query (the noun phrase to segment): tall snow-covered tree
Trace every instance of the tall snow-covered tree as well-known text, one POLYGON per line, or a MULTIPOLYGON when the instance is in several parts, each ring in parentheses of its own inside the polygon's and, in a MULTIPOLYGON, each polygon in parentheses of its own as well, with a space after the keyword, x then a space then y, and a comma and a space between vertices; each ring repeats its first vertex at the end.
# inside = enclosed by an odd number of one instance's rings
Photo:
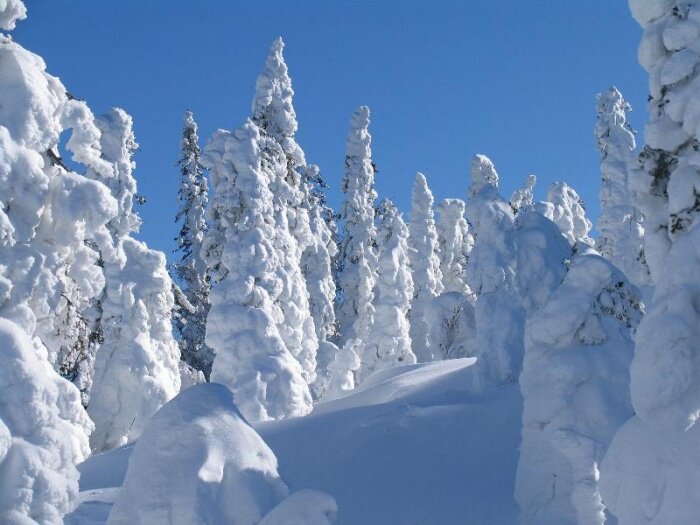
POLYGON ((312 400, 302 367, 287 347, 278 329, 284 318, 283 304, 286 299, 284 281, 289 278, 288 269, 277 248, 277 237, 289 235, 276 222, 274 198, 271 186, 287 168, 286 155, 278 142, 268 136, 251 120, 233 132, 220 130, 214 134, 205 147, 203 162, 211 168, 215 199, 227 199, 221 221, 225 239, 222 254, 222 263, 226 270, 226 277, 214 287, 211 296, 211 308, 207 319, 206 342, 216 353, 211 376, 212 381, 223 383, 233 391, 240 410, 250 422, 304 415, 312 409, 312 400))
POLYGON ((515 381, 519 374, 522 361, 523 349, 524 311, 516 290, 515 275, 515 256, 510 233, 514 226, 515 219, 510 205, 498 192, 499 177, 493 164, 485 155, 477 155, 472 159, 470 196, 467 209, 469 223, 474 226, 476 240, 468 265, 468 281, 477 297, 475 308, 478 384, 484 388, 510 381, 515 381))
POLYGON ((181 205, 176 216, 176 221, 180 221, 181 227, 177 240, 177 249, 181 254, 180 261, 174 264, 174 269, 182 284, 184 294, 191 308, 182 308, 175 320, 176 327, 180 337, 179 342, 182 360, 194 369, 204 372, 205 376, 209 378, 213 356, 211 349, 205 343, 206 318, 209 308, 209 296, 211 285, 206 262, 202 256, 203 252, 202 247, 207 230, 205 215, 208 201, 208 186, 201 160, 197 125, 191 111, 185 112, 182 140, 182 155, 178 163, 180 167, 180 186, 178 196, 181 205))
POLYGON ((627 121, 627 112, 632 109, 615 87, 611 87, 608 91, 597 95, 597 124, 595 130, 595 135, 601 159, 601 172, 602 176, 600 192, 601 210, 597 225, 600 235, 596 242, 597 250, 620 269, 636 286, 644 286, 650 284, 649 271, 644 257, 643 242, 644 230, 641 214, 633 204, 627 187, 628 167, 631 163, 635 146, 634 131, 627 121))
POLYGON ((374 187, 375 169, 371 157, 371 136, 369 132, 370 114, 369 108, 362 106, 355 111, 350 122, 350 129, 346 145, 345 170, 341 189, 345 196, 340 215, 340 220, 343 226, 343 235, 339 255, 340 263, 339 285, 341 292, 337 312, 341 342, 354 338, 365 340, 369 332, 374 315, 372 306, 377 264, 376 251, 375 202, 377 195, 374 187))
POLYGON ((433 353, 428 344, 428 327, 424 319, 426 307, 432 300, 443 291, 442 276, 438 254, 438 237, 435 224, 433 207, 434 199, 423 174, 417 173, 412 192, 412 205, 410 216, 408 246, 414 292, 410 308, 410 332, 413 352, 419 362, 430 361, 441 358, 440 354, 433 353))
POLYGON ((700 175, 697 150, 700 143, 700 94, 696 88, 700 80, 699 59, 696 50, 700 44, 700 2, 693 0, 681 2, 632 0, 629 4, 636 19, 644 29, 638 55, 641 64, 649 74, 649 121, 644 129, 645 145, 639 157, 639 162, 628 174, 628 185, 636 205, 643 212, 645 228, 644 250, 654 286, 653 295, 637 331, 635 350, 630 376, 632 401, 636 416, 620 429, 606 456, 601 473, 603 500, 617 517, 620 525, 677 523, 690 524, 697 520, 698 492, 693 488, 700 485, 700 457, 697 452, 700 441, 700 348, 697 343, 700 338, 700 294, 697 269, 700 262, 700 175))
POLYGON ((374 314, 375 318, 368 335, 362 345, 361 364, 357 374, 358 382, 362 382, 371 372, 400 364, 412 364, 416 362, 416 357, 411 348, 410 329, 408 315, 414 290, 408 253, 408 229, 400 214, 392 202, 386 199, 379 204, 379 225, 377 231, 377 242, 379 251, 377 277, 374 292, 374 314))
POLYGON ((563 282, 552 294, 543 307, 528 317, 525 333, 525 356, 519 384, 524 398, 523 433, 515 494, 521 509, 521 523, 537 525, 604 525, 605 511, 598 484, 600 464, 615 432, 633 413, 629 396, 629 367, 633 350, 632 335, 643 313, 637 290, 617 269, 590 248, 584 252, 575 257, 563 282))
POLYGON ((456 292, 468 297, 473 303, 474 295, 468 284, 466 275, 469 256, 474 244, 474 240, 465 217, 465 201, 458 199, 445 199, 438 204, 438 218, 436 226, 438 237, 438 251, 443 282, 443 289, 445 293, 456 292))
POLYGON ((306 381, 310 384, 315 381, 318 340, 309 305, 309 294, 301 267, 301 257, 305 248, 324 241, 315 239, 310 226, 307 192, 310 188, 304 182, 308 172, 304 153, 295 138, 298 125, 292 99, 294 93, 283 54, 284 44, 281 38, 277 38, 273 43, 264 68, 256 81, 256 91, 252 105, 252 120, 264 134, 279 144, 285 154, 286 169, 271 172, 277 177, 270 181, 278 234, 274 237, 278 256, 287 275, 283 282, 284 288, 280 302, 283 314, 278 329, 288 349, 301 364, 306 381))
POLYGON ((100 313, 97 330, 101 343, 95 359, 95 380, 87 411, 97 426, 90 440, 94 451, 106 450, 120 446, 138 437, 148 419, 180 390, 179 349, 172 333, 171 315, 174 305, 171 280, 168 274, 164 253, 150 249, 143 243, 132 238, 131 234, 139 228, 141 221, 133 207, 136 199, 136 182, 132 174, 135 165, 131 157, 137 148, 132 128, 132 118, 121 109, 114 109, 97 119, 103 159, 114 167, 109 177, 92 170, 87 174, 107 184, 118 203, 118 214, 108 225, 110 234, 97 239, 105 275, 105 291, 97 307, 100 313))

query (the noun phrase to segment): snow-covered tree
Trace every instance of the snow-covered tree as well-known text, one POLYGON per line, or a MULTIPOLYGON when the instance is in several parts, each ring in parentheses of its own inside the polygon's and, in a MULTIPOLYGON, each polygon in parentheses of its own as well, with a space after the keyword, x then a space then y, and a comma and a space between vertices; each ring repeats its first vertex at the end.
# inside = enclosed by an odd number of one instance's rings
POLYGON ((376 279, 376 268, 377 262, 375 248, 376 239, 375 214, 375 201, 377 196, 374 186, 375 169, 371 159, 371 136, 369 132, 370 114, 369 108, 362 106, 355 111, 350 122, 350 129, 346 146, 345 171, 341 188, 345 196, 340 216, 343 227, 343 236, 339 254, 340 264, 339 284, 341 295, 337 313, 340 332, 340 342, 354 338, 366 340, 373 318, 373 292, 376 279))
POLYGON ((202 257, 202 244, 206 234, 207 227, 205 215, 208 201, 208 187, 202 164, 196 123, 191 111, 187 111, 185 115, 182 139, 182 155, 179 161, 181 181, 178 196, 181 204, 175 219, 182 223, 177 240, 177 249, 181 254, 180 261, 174 264, 174 269, 183 286, 183 292, 191 308, 183 308, 176 318, 176 327, 180 336, 179 342, 183 361, 196 370, 202 370, 207 378, 210 374, 213 354, 204 341, 206 325, 206 318, 209 308, 209 295, 211 287, 206 261, 202 257))
POLYGON ((470 197, 467 208, 468 220, 474 228, 476 238, 467 269, 469 283, 477 297, 475 305, 475 319, 477 330, 475 343, 478 361, 478 383, 484 388, 505 382, 517 380, 522 362, 523 349, 524 311, 516 290, 515 275, 515 258, 511 234, 515 220, 510 204, 499 194, 498 187, 499 178, 493 163, 485 155, 477 155, 472 159, 470 197))
POLYGON ((273 171, 274 178, 270 181, 277 233, 274 243, 282 266, 287 274, 283 281, 284 288, 280 300, 283 316, 277 326, 287 348, 301 364, 305 379, 310 385, 315 381, 318 340, 309 304, 309 294, 301 267, 301 257, 305 248, 323 242, 321 238, 314 238, 310 225, 307 191, 311 189, 305 182, 309 173, 303 151, 294 138, 298 127, 292 100, 294 93, 283 54, 284 44, 281 38, 277 38, 273 43, 264 68, 256 81, 256 91, 252 105, 252 120, 262 132, 278 144, 285 155, 286 169, 273 171))
POLYGON ((533 205, 534 199, 534 189, 537 180, 535 175, 529 175, 526 179, 523 188, 515 190, 511 196, 509 201, 514 213, 517 214, 522 209, 528 209, 533 205))
POLYGON ((549 186, 546 201, 535 204, 535 208, 549 219, 559 226, 560 230, 572 246, 578 244, 586 246, 594 246, 594 241, 589 235, 592 225, 586 214, 584 204, 578 193, 565 182, 554 182, 549 186))
POLYGON ((646 144, 635 167, 628 174, 628 187, 645 220, 644 254, 651 272, 654 292, 636 334, 635 352, 630 374, 632 403, 636 414, 617 434, 601 470, 602 499, 623 525, 691 524, 697 521, 698 492, 693 488, 700 485, 700 426, 697 421, 700 410, 700 317, 697 306, 700 302, 697 267, 700 262, 700 171, 697 149, 700 142, 700 94, 696 88, 700 79, 697 50, 700 43, 700 3, 696 0, 680 2, 631 0, 630 5, 634 16, 644 29, 638 55, 641 64, 649 74, 649 119, 644 134, 646 144))
POLYGON ((600 235, 596 242, 597 250, 620 269, 636 286, 644 286, 650 284, 649 272, 644 258, 643 241, 644 231, 641 214, 633 204, 627 186, 627 173, 635 147, 634 131, 627 121, 627 112, 632 109, 615 87, 611 87, 607 92, 599 94, 597 100, 597 108, 598 118, 595 133, 598 148, 601 158, 601 171, 602 177, 600 193, 601 210, 597 225, 600 235))
POLYGON ((120 446, 138 437, 148 419, 180 390, 179 348, 172 334, 171 314, 174 306, 172 282, 168 273, 164 253, 150 249, 143 243, 132 238, 131 234, 139 228, 141 222, 133 207, 136 198, 136 182, 132 174, 134 167, 132 156, 137 147, 133 133, 131 117, 121 109, 114 109, 96 120, 102 133, 99 142, 102 149, 102 158, 114 167, 109 177, 94 171, 87 174, 107 184, 118 203, 118 214, 108 225, 110 234, 97 239, 105 276, 105 291, 97 306, 99 313, 97 329, 101 343, 95 359, 95 379, 88 410, 97 428, 91 437, 91 447, 97 451, 106 450, 120 446))
POLYGON ((249 121, 234 132, 220 130, 213 135, 205 148, 203 160, 212 171, 212 182, 217 199, 227 199, 221 221, 225 239, 222 254, 222 263, 226 270, 226 277, 214 287, 211 296, 211 307, 207 321, 206 342, 216 353, 211 376, 212 381, 223 383, 233 391, 241 411, 250 422, 303 415, 312 410, 311 396, 302 367, 287 348, 278 328, 284 318, 282 303, 286 300, 284 281, 289 278, 288 269, 277 248, 277 236, 288 236, 276 223, 272 185, 287 168, 286 155, 279 143, 264 134, 255 123, 249 121))
POLYGON ((380 223, 377 230, 378 258, 377 278, 374 291, 374 319, 368 337, 363 341, 360 367, 357 374, 358 382, 363 381, 371 372, 400 364, 413 364, 417 360, 411 349, 410 329, 408 315, 414 290, 408 254, 408 229, 400 214, 392 202, 385 199, 380 203, 379 210, 380 223))
POLYGON ((363 342, 357 339, 351 339, 346 342, 335 354, 333 361, 328 366, 329 374, 329 378, 323 401, 330 401, 342 397, 355 388, 355 374, 362 364, 359 355, 363 347, 363 342))
POLYGON ((445 293, 456 292, 468 297, 473 301, 474 295, 466 280, 467 265, 469 261, 469 256, 474 244, 474 240, 465 217, 465 204, 463 200, 457 199, 445 199, 438 204, 437 232, 438 236, 438 251, 444 290, 445 293))
POLYGON ((455 291, 449 291, 435 297, 426 307, 424 318, 428 327, 428 343, 435 360, 440 360, 475 356, 475 344, 476 328, 474 314, 474 306, 469 297, 455 291))
POLYGON ((410 332, 413 352, 419 362, 431 361, 441 357, 431 351, 428 345, 428 327, 424 319, 424 315, 427 305, 438 295, 443 291, 442 276, 438 254, 438 237, 434 217, 433 205, 434 199, 423 174, 417 173, 412 192, 412 205, 410 216, 408 245, 409 249, 409 257, 414 288, 414 293, 410 308, 410 332))
POLYGON ((548 525, 603 525, 606 519, 598 483, 599 466, 615 432, 632 414, 629 392, 629 367, 633 350, 632 334, 642 315, 640 299, 637 291, 617 269, 588 247, 586 252, 575 257, 564 280, 543 307, 528 317, 525 334, 525 355, 520 384, 524 399, 523 434, 515 494, 521 508, 521 522, 525 524, 548 525))
POLYGON ((339 251, 335 241, 335 224, 332 210, 327 206, 324 191, 326 186, 316 165, 308 165, 304 174, 304 205, 308 211, 312 242, 303 252, 301 258, 301 268, 309 295, 309 305, 318 341, 316 377, 312 385, 312 393, 315 399, 323 398, 330 376, 329 366, 332 362, 338 349, 332 341, 336 334, 336 328, 334 304, 336 293, 336 287, 333 273, 334 259, 339 251))

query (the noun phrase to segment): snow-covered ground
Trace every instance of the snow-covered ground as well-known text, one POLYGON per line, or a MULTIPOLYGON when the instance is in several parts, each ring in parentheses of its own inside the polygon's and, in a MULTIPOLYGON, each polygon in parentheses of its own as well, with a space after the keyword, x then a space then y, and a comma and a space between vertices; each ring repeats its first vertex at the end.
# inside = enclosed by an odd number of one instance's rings
MULTIPOLYGON (((346 397, 318 405, 309 416, 259 424, 255 427, 278 458, 280 475, 292 492, 310 488, 332 495, 338 503, 337 524, 474 524, 509 525, 517 523, 518 510, 513 496, 521 429, 522 399, 517 384, 512 384, 479 394, 473 393, 474 358, 467 358, 426 364, 400 366, 375 373, 351 394, 346 397)), ((124 479, 133 444, 109 452, 93 456, 80 465, 81 506, 66 522, 75 525, 105 523, 108 512, 124 479)))

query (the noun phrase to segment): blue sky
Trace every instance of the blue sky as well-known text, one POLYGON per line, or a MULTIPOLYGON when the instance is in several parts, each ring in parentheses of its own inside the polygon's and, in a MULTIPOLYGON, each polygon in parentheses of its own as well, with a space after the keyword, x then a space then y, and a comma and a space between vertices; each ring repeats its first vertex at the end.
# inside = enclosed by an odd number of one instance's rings
POLYGON ((378 194, 395 199, 403 212, 409 210, 411 185, 416 171, 424 172, 437 198, 465 197, 470 159, 474 153, 485 153, 497 164, 506 197, 532 172, 538 176, 538 196, 543 197, 548 183, 565 179, 581 193, 594 220, 598 213, 598 155, 594 144, 595 94, 614 83, 633 106, 632 123, 640 130, 646 118, 646 77, 635 58, 641 30, 631 18, 625 0, 402 0, 313 1, 137 0, 28 0, 29 17, 14 32, 15 40, 45 58, 50 73, 59 76, 73 95, 87 100, 96 114, 118 105, 133 115, 140 149, 136 157, 139 188, 149 202, 139 210, 144 220, 141 238, 171 256, 178 181, 177 162, 183 111, 192 109, 199 124, 202 143, 215 128, 235 128, 249 115, 255 82, 273 39, 281 34, 287 45, 285 54, 296 93, 294 101, 300 125, 298 140, 310 161, 318 164, 330 185, 330 202, 337 207, 349 116, 357 105, 371 106, 374 159, 379 168, 378 194))

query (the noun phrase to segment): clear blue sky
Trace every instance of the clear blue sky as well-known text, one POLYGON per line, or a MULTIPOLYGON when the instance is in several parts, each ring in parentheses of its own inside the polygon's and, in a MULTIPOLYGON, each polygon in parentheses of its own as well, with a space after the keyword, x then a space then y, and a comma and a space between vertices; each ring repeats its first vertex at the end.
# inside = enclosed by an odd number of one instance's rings
POLYGON ((171 256, 178 181, 177 162, 183 111, 193 109, 203 142, 215 128, 235 128, 249 115, 255 82, 273 39, 280 34, 286 42, 286 57, 296 93, 294 101, 300 125, 298 140, 310 161, 318 164, 330 185, 330 202, 337 207, 349 115, 357 105, 371 106, 374 159, 380 170, 377 182, 379 195, 394 198, 405 213, 409 210, 411 185, 416 171, 424 171, 437 198, 466 196, 469 160, 475 152, 487 154, 497 165, 506 197, 531 173, 538 175, 538 194, 541 198, 550 182, 565 179, 581 193, 594 220, 598 213, 598 155, 594 144, 595 94, 614 83, 635 107, 631 122, 640 130, 646 118, 646 78, 635 57, 641 30, 631 18, 625 0, 360 0, 356 1, 94 0, 28 0, 29 18, 18 25, 13 39, 45 58, 50 73, 59 76, 73 95, 87 100, 95 114, 119 105, 133 115, 140 150, 136 157, 139 188, 149 202, 139 210, 144 220, 141 238, 171 256))

